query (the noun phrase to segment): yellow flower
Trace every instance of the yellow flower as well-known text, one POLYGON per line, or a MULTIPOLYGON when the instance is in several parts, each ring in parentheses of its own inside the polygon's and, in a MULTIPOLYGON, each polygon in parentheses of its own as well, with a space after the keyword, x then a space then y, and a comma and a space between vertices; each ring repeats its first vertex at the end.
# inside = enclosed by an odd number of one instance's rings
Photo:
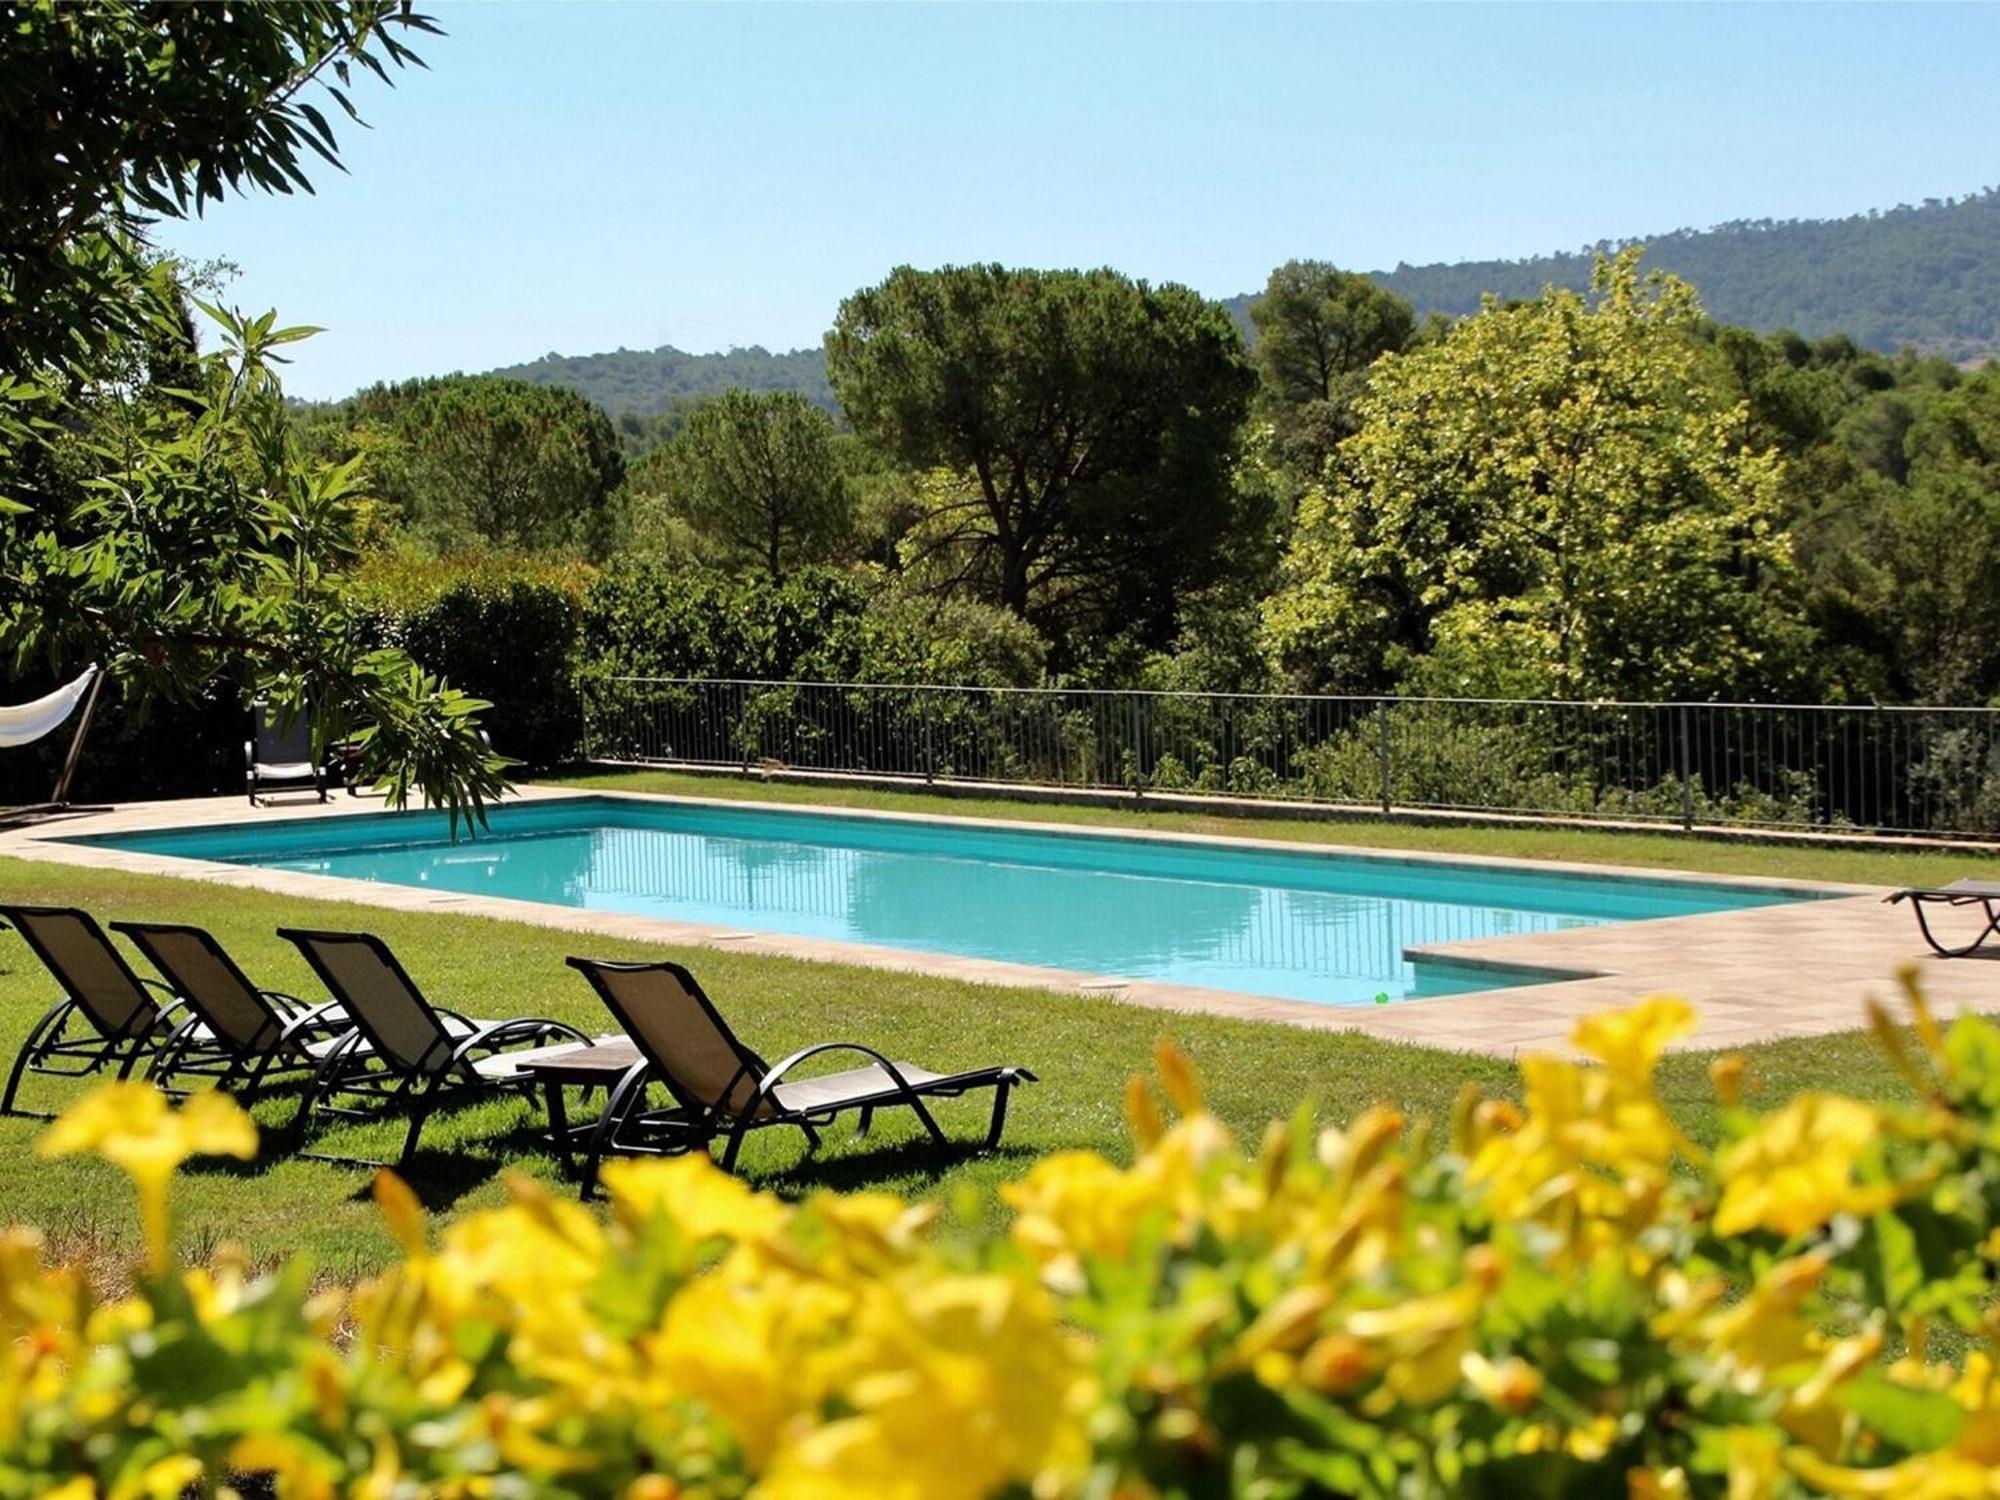
POLYGON ((407 1256, 416 1259, 428 1254, 428 1243, 423 1210, 413 1191, 394 1172, 384 1169, 377 1172, 371 1186, 372 1194, 387 1226, 407 1256))
POLYGON ((1830 1259, 1822 1252, 1782 1261, 1768 1269, 1741 1300, 1710 1311, 1695 1324, 1714 1352, 1733 1366, 1735 1387, 1748 1393, 1766 1389, 1778 1371, 1800 1366, 1813 1355, 1813 1332, 1800 1311, 1825 1275, 1830 1259))
POLYGON ((814 1195, 803 1214, 793 1219, 794 1254, 810 1255, 815 1273, 839 1279, 865 1274, 882 1274, 908 1261, 920 1249, 922 1232, 937 1218, 937 1204, 909 1204, 891 1194, 878 1192, 826 1193, 814 1195))
POLYGON ((1657 1216, 1676 1154, 1697 1160, 1700 1155, 1680 1134, 1660 1103, 1651 1074, 1665 1045, 1692 1025, 1692 1012, 1678 1000, 1654 997, 1628 1010, 1591 1016, 1575 1027, 1572 1044, 1601 1063, 1594 1069, 1539 1055, 1522 1060, 1526 1119, 1511 1133, 1477 1132, 1480 1143, 1467 1174, 1473 1183, 1489 1185, 1491 1210, 1498 1218, 1552 1220, 1569 1230, 1574 1250, 1580 1253, 1600 1240, 1606 1228, 1634 1232, 1657 1216))
POLYGON ((1728 1432, 1725 1442, 1727 1465, 1727 1500, 1771 1500, 1781 1492, 1783 1476, 1781 1441, 1775 1434, 1757 1429, 1733 1428, 1728 1432))
POLYGON ((1461 1371, 1467 1381, 1488 1403, 1509 1414, 1520 1415, 1533 1405, 1542 1390, 1543 1380, 1541 1374, 1519 1358, 1509 1357, 1496 1363, 1475 1351, 1468 1351, 1461 1360, 1461 1371))
POLYGON ((802 1281, 773 1271, 766 1261, 740 1249, 713 1272, 693 1279, 671 1299, 660 1332, 644 1341, 643 1354, 663 1396, 690 1396, 706 1404, 729 1429, 754 1467, 767 1464, 787 1428, 819 1405, 823 1382, 815 1358, 837 1339, 854 1300, 851 1293, 822 1283, 802 1281))
POLYGON ((310 1445, 287 1435, 260 1432, 239 1439, 230 1451, 230 1465, 241 1473, 268 1475, 276 1491, 296 1500, 332 1500, 336 1489, 324 1471, 329 1460, 314 1454, 310 1445))
POLYGON ((1045 1265, 1073 1273, 1084 1256, 1119 1258, 1129 1249, 1135 1232, 1146 1213, 1161 1206, 1154 1184, 1119 1168, 1095 1153, 1080 1151, 1056 1152, 1036 1162, 1020 1181, 1002 1186, 1000 1198, 1018 1214, 1011 1228, 1012 1238, 1045 1265))
POLYGON ((227 1155, 247 1160, 257 1153, 257 1129, 250 1117, 229 1096, 213 1091, 194 1095, 175 1111, 161 1092, 147 1084, 119 1081, 95 1087, 63 1113, 35 1145, 38 1155, 51 1156, 91 1152, 111 1160, 132 1178, 137 1192, 151 1270, 164 1272, 168 1262, 167 1182, 182 1162, 197 1155, 227 1155))
POLYGON ((1715 1058, 1709 1065, 1708 1073, 1719 1103, 1726 1108, 1734 1108, 1741 1102, 1747 1065, 1742 1055, 1732 1053, 1715 1058))
POLYGON ((203 1476, 204 1466, 200 1460, 188 1455, 177 1455, 153 1460, 132 1482, 126 1492, 145 1496, 150 1500, 176 1500, 203 1476))
POLYGON ((1142 1075, 1134 1074, 1127 1081, 1124 1096, 1124 1113, 1128 1128, 1139 1148, 1148 1150, 1164 1134, 1166 1127, 1149 1083, 1142 1075))
POLYGON ((1787 1237, 1821 1226, 1838 1213, 1867 1215, 1894 1204, 1898 1195, 1894 1184, 1862 1185, 1853 1182, 1856 1163, 1881 1134, 1881 1115, 1871 1106, 1836 1095, 1808 1092, 1762 1120, 1749 1136, 1727 1148, 1717 1166, 1725 1187, 1713 1221, 1716 1233, 1727 1235, 1765 1228, 1787 1237))
POLYGON ((622 1222, 637 1228, 656 1215, 664 1215, 694 1242, 723 1236, 739 1242, 760 1240, 776 1233, 788 1219, 789 1212, 776 1198, 756 1192, 741 1180, 720 1170, 706 1157, 698 1154, 673 1158, 613 1161, 603 1168, 603 1183, 622 1222))
POLYGON ((1579 1022, 1571 1036, 1573 1046, 1600 1061, 1610 1073, 1627 1083, 1649 1084, 1654 1067, 1668 1043, 1693 1029, 1695 1016, 1688 1004, 1673 997, 1655 996, 1627 1009, 1594 1014, 1579 1022))
POLYGON ((1344 1317, 1344 1332, 1370 1346, 1371 1363, 1382 1369, 1389 1388, 1403 1400, 1424 1406, 1440 1400, 1460 1382, 1464 1357, 1470 1352, 1472 1322, 1489 1288, 1476 1278, 1445 1291, 1413 1298, 1394 1305, 1356 1310, 1344 1317))
POLYGON ((1081 1468, 1087 1450, 1077 1414, 1081 1367, 1047 1300, 1032 1284, 1004 1275, 933 1275, 877 1284, 839 1348, 829 1355, 829 1380, 855 1415, 837 1418, 783 1449, 757 1491, 760 1500, 973 1500, 1081 1468))
POLYGON ((1162 1038, 1155 1043, 1154 1058, 1162 1089, 1176 1109, 1184 1116, 1204 1112, 1204 1096, 1198 1073, 1184 1051, 1170 1039, 1162 1038))

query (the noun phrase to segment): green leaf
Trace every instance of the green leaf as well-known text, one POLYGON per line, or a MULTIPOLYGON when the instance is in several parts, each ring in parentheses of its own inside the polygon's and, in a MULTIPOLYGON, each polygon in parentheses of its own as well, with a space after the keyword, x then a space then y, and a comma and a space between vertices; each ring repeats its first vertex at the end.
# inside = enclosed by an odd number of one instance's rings
POLYGON ((1868 1371, 1841 1386, 1836 1395, 1841 1405, 1860 1418, 1866 1427, 1888 1442, 1911 1454, 1935 1452, 1954 1443, 1966 1420, 1965 1410, 1945 1392, 1918 1390, 1896 1383, 1877 1371, 1868 1371))

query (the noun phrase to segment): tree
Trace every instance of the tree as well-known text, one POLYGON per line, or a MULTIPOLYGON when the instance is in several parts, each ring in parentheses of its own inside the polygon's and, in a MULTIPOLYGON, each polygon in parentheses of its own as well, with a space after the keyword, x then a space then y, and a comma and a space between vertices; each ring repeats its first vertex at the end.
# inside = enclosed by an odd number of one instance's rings
POLYGON ((700 405, 688 418, 682 433, 635 477, 636 490, 658 489, 678 513, 731 564, 760 567, 775 580, 800 563, 825 562, 851 530, 854 500, 836 457, 831 417, 794 391, 763 394, 734 389, 700 405))
POLYGON ((1339 450, 1325 486, 1307 495, 1285 565, 1285 585, 1266 608, 1273 644, 1296 674, 1314 685, 1377 686, 1394 676, 1417 688, 1471 693, 1645 697, 1747 693, 1780 682, 1797 648, 1780 459, 1739 443, 1743 411, 1717 396, 1698 337, 1703 320, 1691 288, 1668 276, 1639 277, 1636 251, 1600 265, 1595 302, 1555 288, 1518 307, 1491 303, 1436 344, 1381 361, 1356 409, 1363 425, 1339 450))
POLYGON ((609 500, 624 480, 625 468, 618 434, 601 408, 570 390, 493 376, 452 376, 370 388, 336 409, 334 446, 343 458, 360 446, 372 450, 382 498, 396 506, 410 529, 448 547, 482 543, 505 549, 543 550, 602 543, 609 500))
POLYGON ((1868 413, 1894 400, 1907 417, 1897 426, 1899 473, 1865 472, 1840 490, 1812 550, 1812 606, 1834 651, 1828 676, 1855 695, 1959 705, 1990 703, 2000 696, 2000 465, 2000 368, 1991 367, 1912 405, 1907 389, 1884 390, 1860 410, 1868 413))
POLYGON ((58 670, 95 658, 131 699, 192 699, 219 676, 315 711, 315 734, 358 740, 365 764, 400 802, 414 789, 460 813, 477 810, 505 784, 473 723, 478 705, 420 670, 401 653, 368 646, 342 584, 364 482, 357 466, 308 461, 294 437, 272 365, 282 346, 312 332, 205 306, 224 339, 218 353, 196 353, 173 267, 151 256, 141 234, 146 216, 180 217, 241 188, 286 192, 309 186, 302 164, 310 155, 336 165, 336 139, 314 97, 354 114, 346 89, 355 68, 380 76, 415 59, 393 32, 434 29, 405 4, 381 0, 222 7, 127 3, 67 6, 44 2, 0 6, 0 424, 0 643, 17 671, 33 660, 58 670), (173 362, 186 385, 169 401, 133 399, 118 388, 128 370, 173 362))
POLYGON ((905 551, 909 565, 937 570, 941 587, 969 592, 1039 624, 1045 634, 1126 627, 1157 641, 1171 633, 1177 594, 1212 581, 1235 516, 1230 474, 1233 441, 1255 384, 1238 336, 1223 310, 1183 287, 1135 282, 1110 270, 1046 272, 985 265, 921 272, 905 267, 845 300, 827 342, 830 374, 847 416, 861 435, 909 465, 945 474, 905 551))
POLYGON ((1251 304, 1249 312, 1256 334, 1253 355, 1261 380, 1261 408, 1273 423, 1285 459, 1315 475, 1335 446, 1354 430, 1352 406, 1365 383, 1365 373, 1381 354, 1402 352, 1415 337, 1416 321, 1411 304, 1363 275, 1342 271, 1323 261, 1294 261, 1272 270, 1264 293, 1251 304))
POLYGON ((315 96, 358 122, 348 86, 355 68, 387 81, 389 69, 418 61, 396 33, 437 30, 405 0, 300 0, 280 6, 189 6, 154 0, 111 0, 80 7, 49 0, 4 0, 0 13, 0 225, 0 373, 90 363, 110 334, 141 334, 147 321, 123 288, 145 270, 134 243, 150 217, 179 219, 248 187, 280 193, 311 189, 304 165, 314 158, 337 167, 337 140, 315 96))

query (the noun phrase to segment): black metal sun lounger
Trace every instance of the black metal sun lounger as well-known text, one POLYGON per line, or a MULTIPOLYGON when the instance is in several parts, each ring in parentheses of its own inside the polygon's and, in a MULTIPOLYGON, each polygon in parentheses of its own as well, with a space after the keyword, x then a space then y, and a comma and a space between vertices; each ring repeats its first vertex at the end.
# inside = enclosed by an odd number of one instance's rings
POLYGON ((748 1132, 774 1126, 795 1126, 816 1146, 817 1129, 844 1113, 857 1112, 864 1133, 878 1108, 908 1107, 940 1146, 948 1140, 924 1101, 991 1088, 996 1094, 983 1149, 991 1150, 1002 1137, 1010 1089, 1037 1079, 1027 1068, 995 1067, 943 1074, 895 1061, 857 1042, 824 1043, 800 1049, 772 1066, 737 1038, 688 970, 672 962, 620 963, 571 957, 567 962, 586 977, 642 1055, 615 1085, 592 1138, 583 1172, 583 1192, 590 1193, 605 1154, 681 1154, 724 1139, 723 1168, 732 1171, 748 1132), (832 1050, 860 1053, 866 1065, 827 1075, 787 1080, 799 1064, 832 1050), (644 1095, 651 1084, 663 1085, 674 1101, 670 1108, 646 1111, 644 1095))
POLYGON ((20 905, 0 907, 0 918, 14 928, 57 981, 63 995, 31 1028, 16 1057, 0 1099, 0 1114, 37 1113, 16 1110, 17 1093, 27 1072, 75 1077, 115 1068, 118 1077, 127 1077, 138 1061, 156 1051, 171 1036, 186 1033, 192 1048, 207 1042, 207 1033, 178 1026, 177 1003, 167 986, 139 976, 91 916, 79 909, 20 905))
POLYGON ((1984 946, 1989 939, 2000 935, 2000 882, 1966 878, 1937 889, 1906 889, 1895 892, 1885 899, 1892 904, 1909 901, 1915 912, 1919 928, 1927 944, 1942 957, 1961 957, 1969 955, 1984 946), (1969 942, 1954 944, 1942 941, 1932 928, 1925 908, 1939 905, 1954 907, 1979 905, 1984 917, 1983 926, 1969 942))
POLYGON ((166 1038, 154 1056, 146 1077, 163 1089, 172 1089, 176 1078, 185 1075, 214 1077, 217 1087, 236 1094, 247 1105, 271 1078, 316 1069, 331 1046, 355 1025, 338 1003, 312 1004, 298 997, 257 986, 211 934, 195 925, 117 920, 110 925, 137 945, 192 1014, 166 1038))
POLYGON ((332 1045, 314 1049, 321 1059, 290 1128, 294 1141, 302 1141, 318 1112, 331 1111, 335 1095, 353 1095, 408 1102, 412 1113, 398 1165, 406 1165, 414 1155, 423 1127, 437 1105, 450 1096, 509 1089, 530 1090, 533 1081, 520 1071, 523 1046, 545 1053, 554 1042, 591 1046, 593 1040, 561 1022, 529 1017, 480 1022, 430 1004, 384 942, 370 934, 279 929, 279 935, 294 943, 355 1025, 332 1045))

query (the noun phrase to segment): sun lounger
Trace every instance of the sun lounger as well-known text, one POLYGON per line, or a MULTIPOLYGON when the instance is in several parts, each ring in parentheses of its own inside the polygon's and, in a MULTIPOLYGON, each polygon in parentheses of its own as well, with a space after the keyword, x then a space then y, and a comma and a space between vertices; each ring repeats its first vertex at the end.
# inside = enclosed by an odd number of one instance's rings
POLYGON ((146 1077, 164 1089, 172 1089, 175 1079, 184 1075, 213 1077, 216 1087, 236 1093, 245 1103, 253 1101, 266 1081, 288 1074, 314 1070, 354 1025, 337 1001, 314 1005, 298 997, 256 985, 212 935, 202 928, 181 924, 117 921, 109 925, 139 948, 191 1014, 155 1052, 146 1077))
POLYGON ((589 1148, 583 1176, 587 1196, 605 1154, 679 1154, 725 1140, 721 1166, 733 1171, 743 1142, 752 1129, 795 1126, 817 1147, 817 1128, 853 1111, 864 1134, 879 1108, 908 1107, 939 1145, 948 1140, 924 1102, 991 1088, 996 1096, 983 1149, 992 1149, 1001 1140, 1011 1088, 1037 1079, 1024 1068, 994 1067, 943 1074, 891 1059, 867 1046, 850 1042, 823 1043, 799 1049, 772 1066, 738 1039, 688 970, 672 962, 618 963, 571 957, 567 962, 584 975, 639 1049, 641 1057, 614 1086, 589 1148), (864 1066, 808 1078, 791 1078, 795 1068, 824 1053, 845 1051, 866 1058, 864 1066), (644 1106, 646 1090, 658 1083, 674 1100, 670 1108, 648 1111, 644 1106))
POLYGON ((1911 902, 1923 938, 1936 953, 1947 957, 1966 956, 1981 948, 1989 938, 2000 934, 2000 882, 1966 878, 1935 889, 1909 889, 1897 891, 1885 899, 1891 904, 1911 902), (1957 907, 1978 905, 1983 913, 1984 924, 1970 942, 1955 945, 1943 941, 1933 932, 1926 908, 1939 905, 1957 907))
POLYGON ((451 1097, 512 1088, 532 1093, 532 1080, 520 1072, 518 1047, 530 1047, 545 1053, 549 1044, 564 1039, 586 1047, 592 1040, 572 1027, 552 1020, 522 1017, 501 1021, 475 1021, 430 1003, 384 943, 370 934, 279 929, 279 935, 295 943, 355 1027, 325 1051, 290 1128, 295 1142, 303 1139, 319 1112, 331 1110, 334 1096, 353 1095, 408 1102, 412 1114, 398 1165, 406 1165, 414 1154, 424 1125, 438 1104, 451 1097))
POLYGON ((313 789, 321 802, 327 801, 325 768, 313 755, 310 715, 302 707, 287 721, 281 717, 266 700, 260 698, 251 705, 252 737, 245 742, 246 786, 251 806, 260 806, 260 791, 274 788, 313 789))
POLYGON ((0 1100, 0 1114, 35 1113, 15 1109, 19 1086, 28 1072, 76 1077, 114 1068, 124 1078, 141 1058, 156 1050, 177 1029, 175 999, 163 984, 140 977, 91 916, 75 908, 0 905, 0 919, 14 928, 55 978, 63 995, 33 1026, 16 1057, 0 1100))

